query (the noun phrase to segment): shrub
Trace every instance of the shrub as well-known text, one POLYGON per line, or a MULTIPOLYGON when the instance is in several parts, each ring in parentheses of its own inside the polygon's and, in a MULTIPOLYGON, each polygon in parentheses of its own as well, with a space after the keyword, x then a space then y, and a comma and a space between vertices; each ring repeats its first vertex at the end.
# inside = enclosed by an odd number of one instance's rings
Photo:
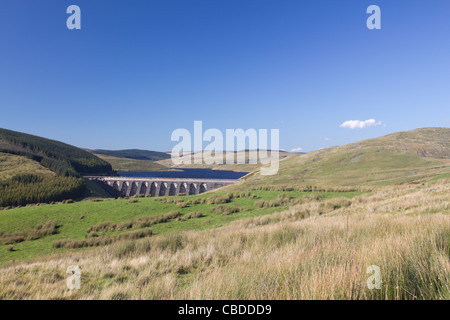
POLYGON ((203 213, 199 211, 195 211, 186 214, 181 217, 180 218, 181 221, 185 221, 191 219, 199 218, 204 217, 203 213))
POLYGON ((300 201, 299 199, 295 199, 292 197, 288 195, 284 194, 279 194, 276 200, 259 200, 254 203, 255 206, 259 208, 277 207, 282 206, 290 205, 294 204, 298 201, 300 201))
POLYGON ((145 228, 155 224, 168 222, 168 221, 176 218, 180 215, 180 211, 172 211, 167 213, 154 216, 148 216, 142 217, 132 220, 121 222, 120 223, 104 222, 94 225, 88 228, 87 233, 97 232, 108 232, 124 230, 129 229, 145 228))
POLYGON ((230 202, 232 198, 231 194, 226 194, 228 195, 214 195, 208 198, 207 198, 206 202, 209 204, 224 204, 230 202))
POLYGON ((134 240, 142 238, 151 236, 153 234, 151 229, 145 229, 131 232, 123 233, 116 236, 111 236, 95 237, 85 240, 58 240, 53 242, 53 248, 69 248, 74 249, 88 247, 95 247, 108 245, 118 241, 125 240, 134 240))
POLYGON ((39 239, 49 235, 56 234, 59 227, 58 223, 53 221, 49 221, 42 225, 38 225, 34 230, 22 232, 18 232, 13 234, 0 234, 0 244, 13 244, 21 242, 39 239))
POLYGON ((337 199, 332 199, 328 201, 327 201, 326 205, 328 209, 335 210, 341 208, 349 207, 352 203, 353 202, 349 199, 345 198, 335 198, 337 199))
POLYGON ((241 211, 241 208, 237 207, 225 206, 226 205, 221 205, 211 209, 212 214, 213 213, 223 215, 229 215, 235 213, 237 213, 241 211))

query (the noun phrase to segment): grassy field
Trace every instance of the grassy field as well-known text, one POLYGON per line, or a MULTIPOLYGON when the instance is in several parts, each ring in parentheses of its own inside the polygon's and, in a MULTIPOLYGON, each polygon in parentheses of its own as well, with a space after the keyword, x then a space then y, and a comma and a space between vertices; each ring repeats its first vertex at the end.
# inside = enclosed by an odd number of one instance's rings
MULTIPOLYGON (((95 250, 69 251, 46 257, 40 257, 29 263, 10 263, 0 269, 0 299, 195 299, 450 299, 450 208, 449 204, 450 180, 440 180, 433 183, 387 187, 376 187, 374 191, 348 198, 310 197, 287 208, 274 208, 248 211, 236 221, 225 221, 217 215, 194 219, 191 226, 183 225, 186 221, 162 225, 154 230, 159 234, 139 240, 118 242, 95 250), (79 265, 82 271, 82 290, 69 291, 65 285, 65 270, 70 265, 79 265), (366 283, 369 276, 366 271, 370 265, 379 265, 381 272, 381 290, 369 290, 366 283), (212 225, 223 226, 211 230, 205 222, 209 218, 212 225)), ((38 211, 43 208, 28 208, 2 212, 2 227, 6 221, 12 225, 8 230, 20 229, 19 216, 27 214, 34 223, 29 223, 29 228, 47 219, 67 215, 66 225, 73 224, 74 231, 66 230, 41 242, 42 246, 60 235, 82 238, 88 226, 103 219, 93 212, 87 223, 78 218, 85 203, 56 206, 52 210, 38 211)), ((156 205, 163 211, 176 209, 172 205, 155 203, 153 199, 143 199, 133 205, 124 200, 99 203, 96 212, 104 205, 109 219, 115 221, 127 211, 136 216, 156 205)), ((243 200, 242 205, 252 206, 248 198, 236 198, 228 206, 243 200)), ((274 199, 278 194, 260 192, 261 197, 274 199)))
MULTIPOLYGON (((59 224, 58 233, 37 240, 20 242, 14 245, 14 251, 8 251, 10 244, 0 244, 0 264, 4 264, 14 260, 22 260, 62 251, 54 248, 52 245, 55 240, 81 240, 86 238, 88 228, 99 223, 106 222, 118 223, 143 217, 154 216, 173 211, 180 211, 181 218, 192 212, 201 212, 203 217, 181 221, 176 219, 168 222, 152 225, 151 228, 156 235, 172 231, 191 230, 200 230, 222 226, 237 219, 265 215, 288 208, 289 202, 281 203, 275 207, 260 208, 255 206, 256 201, 275 200, 281 193, 272 191, 251 191, 251 197, 231 198, 227 204, 211 204, 207 203, 191 204, 181 208, 175 203, 163 203, 160 198, 141 198, 94 201, 85 201, 73 203, 35 206, 0 211, 0 233, 11 234, 31 230, 50 221, 54 221, 59 224), (233 208, 238 207, 243 211, 227 215, 214 213, 210 211, 220 206, 233 208)), ((163 197, 169 201, 181 203, 189 201, 214 199, 217 195, 206 195, 193 196, 163 197)), ((361 192, 323 192, 314 194, 326 199, 340 196, 353 197, 361 192)), ((282 194, 298 199, 311 195, 311 192, 283 192, 282 194)), ((122 230, 115 232, 108 232, 107 235, 121 234, 122 230)))

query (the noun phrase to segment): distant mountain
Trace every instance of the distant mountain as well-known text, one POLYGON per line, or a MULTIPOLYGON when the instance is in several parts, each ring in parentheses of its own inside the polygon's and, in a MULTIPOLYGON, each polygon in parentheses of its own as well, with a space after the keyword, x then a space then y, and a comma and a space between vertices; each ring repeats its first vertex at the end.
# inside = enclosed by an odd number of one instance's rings
MULTIPOLYGON (((320 185, 324 186, 331 185, 367 185, 384 184, 415 183, 441 177, 450 177, 450 128, 423 128, 410 131, 393 133, 379 138, 366 140, 341 146, 337 146, 288 157, 281 161, 278 174, 273 176, 260 176, 258 170, 247 176, 248 184, 257 185, 320 185)), ((247 184, 243 184, 239 187, 245 188, 247 184)))
POLYGON ((110 156, 118 158, 122 158, 138 160, 155 161, 168 159, 170 158, 170 154, 162 152, 135 149, 117 150, 105 150, 98 149, 94 150, 89 150, 91 153, 96 154, 110 156))

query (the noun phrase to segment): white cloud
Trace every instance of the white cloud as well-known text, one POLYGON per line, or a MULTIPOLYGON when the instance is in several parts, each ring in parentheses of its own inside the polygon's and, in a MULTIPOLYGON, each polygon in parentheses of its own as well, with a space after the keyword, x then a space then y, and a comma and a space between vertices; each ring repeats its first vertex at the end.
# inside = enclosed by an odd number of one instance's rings
POLYGON ((325 137, 324 140, 326 141, 330 141, 331 139, 327 137, 325 137))
POLYGON ((374 119, 371 119, 363 121, 359 120, 350 120, 346 121, 339 126, 342 128, 347 128, 352 129, 359 128, 363 128, 375 126, 379 126, 383 124, 381 121, 378 121, 378 122, 374 119))
POLYGON ((303 148, 299 147, 292 149, 291 152, 302 152, 303 150, 303 148))

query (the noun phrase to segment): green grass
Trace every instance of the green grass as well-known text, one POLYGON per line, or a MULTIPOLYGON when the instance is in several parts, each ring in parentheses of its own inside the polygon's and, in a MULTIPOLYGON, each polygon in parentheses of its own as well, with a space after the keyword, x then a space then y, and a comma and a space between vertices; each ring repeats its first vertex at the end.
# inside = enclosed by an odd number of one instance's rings
MULTIPOLYGON (((14 251, 10 252, 7 245, 0 245, 0 264, 4 264, 14 260, 24 260, 45 255, 62 252, 70 249, 56 249, 51 246, 55 240, 78 240, 85 239, 89 227, 102 222, 111 222, 116 223, 131 220, 145 216, 151 216, 178 210, 183 216, 191 212, 201 212, 204 216, 183 221, 180 219, 154 225, 150 227, 156 235, 173 231, 190 230, 202 230, 221 226, 237 219, 260 216, 287 209, 288 206, 257 209, 253 204, 258 200, 275 200, 280 193, 276 191, 252 191, 251 194, 257 195, 260 199, 240 198, 234 198, 224 206, 248 207, 249 210, 228 215, 222 215, 211 213, 212 209, 220 204, 197 204, 182 208, 172 203, 166 203, 156 200, 158 198, 135 198, 136 202, 132 203, 129 199, 107 200, 97 202, 93 201, 84 201, 75 203, 33 206, 0 211, 0 232, 11 234, 16 232, 33 230, 37 225, 43 224, 48 221, 57 221, 61 226, 56 234, 36 240, 22 242, 14 245, 14 251)), ((361 192, 323 192, 325 199, 337 197, 353 197, 361 192)), ((173 199, 189 200, 199 198, 206 198, 214 195, 203 194, 205 195, 169 197, 173 199)), ((281 192, 297 199, 312 193, 291 191, 292 192, 281 192)), ((110 235, 118 234, 122 231, 107 233, 110 235)))

